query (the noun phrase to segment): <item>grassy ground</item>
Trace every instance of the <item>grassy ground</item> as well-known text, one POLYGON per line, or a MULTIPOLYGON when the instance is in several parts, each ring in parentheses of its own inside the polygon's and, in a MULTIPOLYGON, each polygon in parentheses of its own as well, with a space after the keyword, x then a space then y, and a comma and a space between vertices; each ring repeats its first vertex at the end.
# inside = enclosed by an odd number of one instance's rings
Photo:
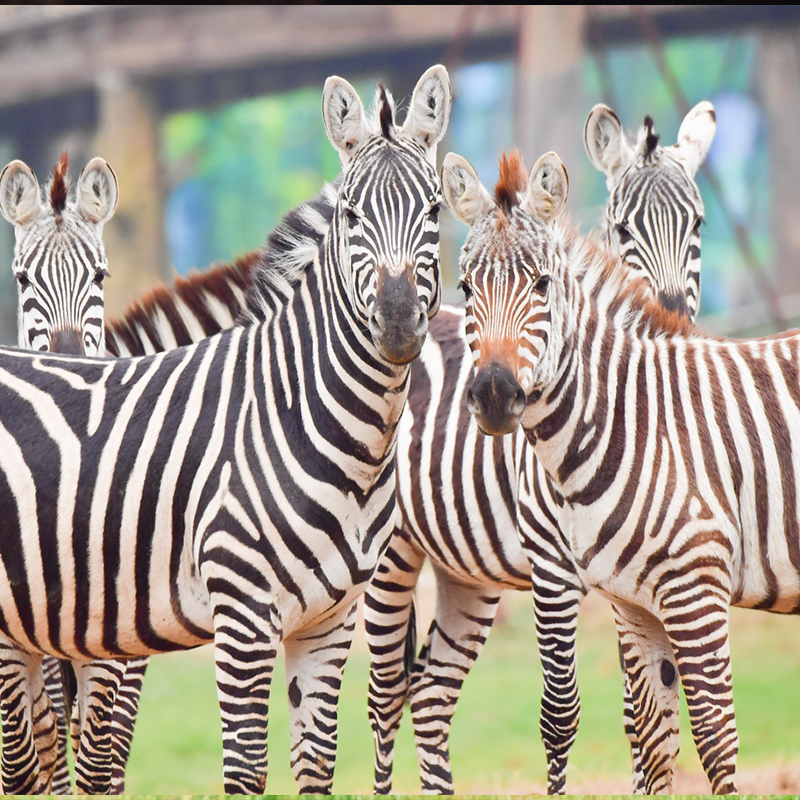
MULTIPOLYGON (((545 761, 537 727, 541 682, 528 597, 517 594, 504 600, 503 615, 466 684, 453 726, 451 745, 456 789, 459 793, 501 794, 544 790, 545 761)), ((211 653, 206 649, 153 658, 147 679, 128 775, 128 792, 139 794, 193 794, 221 792, 220 738, 211 653)), ((734 692, 741 744, 739 762, 741 770, 800 763, 800 638, 797 620, 748 611, 733 611, 734 692)), ((596 781, 599 793, 624 790, 629 772, 627 745, 621 726, 621 688, 613 628, 608 607, 600 599, 584 604, 579 640, 579 668, 583 704, 581 727, 570 761, 568 784, 589 792, 596 781), (601 789, 616 780, 622 781, 618 789, 601 789)), ((372 743, 366 715, 367 654, 362 642, 356 643, 347 668, 340 708, 340 741, 334 792, 369 794, 372 776, 372 743)), ((282 668, 276 678, 270 724, 270 794, 296 792, 288 764, 288 715, 282 668)), ((420 791, 408 717, 402 725, 396 756, 395 792, 412 793, 420 791)), ((679 768, 686 773, 701 772, 684 713, 679 768)))

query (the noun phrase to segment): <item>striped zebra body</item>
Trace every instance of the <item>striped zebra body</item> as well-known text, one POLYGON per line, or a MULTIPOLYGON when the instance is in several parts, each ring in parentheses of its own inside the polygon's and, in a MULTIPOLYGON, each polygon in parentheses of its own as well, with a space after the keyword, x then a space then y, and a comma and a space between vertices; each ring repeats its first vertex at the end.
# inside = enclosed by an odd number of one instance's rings
MULTIPOLYGON (((399 431, 398 490, 402 521, 365 597, 365 616, 372 657, 369 705, 376 751, 375 788, 379 794, 391 791, 393 747, 406 699, 411 707, 423 791, 453 793, 448 733, 460 690, 489 633, 503 590, 534 590, 538 645, 544 680, 540 726, 548 763, 548 792, 564 793, 568 753, 577 733, 580 706, 577 682, 575 645, 578 608, 587 592, 557 519, 561 503, 521 435, 492 439, 481 437, 466 408, 472 361, 463 333, 463 310, 444 307, 430 328, 430 339, 413 368, 408 410, 399 431), (414 635, 412 609, 414 591, 425 557, 435 570, 437 606, 425 643, 409 667, 409 647, 414 635)), ((675 147, 659 147, 648 118, 633 146, 629 143, 616 116, 606 106, 595 106, 587 121, 585 139, 591 161, 606 175, 609 193, 606 215, 606 246, 646 280, 666 307, 678 306, 671 293, 687 298, 681 309, 694 315, 699 289, 700 220, 704 206, 692 179, 714 135, 713 107, 702 102, 684 119, 675 147)), ((629 696, 626 690, 626 730, 631 740, 635 788, 643 791, 649 778, 641 774, 629 696)))
MULTIPOLYGON (((19 345, 33 350, 103 355, 104 278, 108 275, 107 261, 102 240, 103 227, 115 211, 118 193, 116 177, 104 159, 94 158, 81 173, 72 198, 67 155, 63 153, 49 185, 43 194, 32 171, 23 162, 15 161, 7 166, 0 177, 0 212, 14 225, 16 242, 14 264, 19 296, 19 345)), ((29 751, 3 752, 3 771, 9 778, 6 785, 15 785, 11 766, 33 757, 32 743, 44 767, 38 789, 56 794, 70 794, 72 790, 66 751, 67 733, 67 711, 62 679, 62 667, 57 660, 47 657, 42 666, 45 692, 57 720, 58 738, 54 746, 46 709, 39 716, 41 726, 35 743, 18 734, 7 719, 4 731, 7 741, 17 741, 29 751)), ((92 764, 91 736, 87 737, 88 747, 77 757, 78 736, 74 736, 76 770, 80 779, 81 771, 92 764)), ((12 658, 12 665, 4 665, 3 674, 10 685, 19 685, 19 676, 13 673, 19 662, 12 658)), ((47 709, 46 698, 34 699, 34 706, 47 709)), ((117 671, 125 665, 119 663, 108 667, 117 671)))
MULTIPOLYGON (((491 209, 473 222, 461 262, 462 274, 473 290, 467 313, 467 330, 477 369, 471 392, 477 422, 487 433, 521 424, 539 459, 565 499, 561 520, 583 580, 612 599, 632 695, 643 764, 646 768, 664 746, 645 735, 650 732, 678 747, 677 687, 680 678, 699 755, 714 793, 736 793, 735 771, 738 739, 734 716, 728 625, 730 604, 782 613, 800 613, 800 514, 797 467, 800 444, 800 331, 748 342, 711 338, 677 315, 663 310, 636 284, 623 279, 614 263, 605 266, 602 291, 589 294, 579 280, 592 254, 564 251, 563 233, 554 222, 566 196, 566 175, 553 153, 535 166, 528 192, 511 211, 512 236, 504 229, 501 248, 491 209), (484 379, 491 364, 504 366, 512 376, 506 396, 522 387, 529 399, 523 413, 497 413, 508 402, 484 379), (508 353, 523 339, 531 344, 518 361, 506 358, 488 332, 502 329, 508 353), (661 680, 650 684, 644 676, 652 663, 660 665, 661 680)), ((662 775, 653 790, 669 790, 669 776, 662 775)), ((446 194, 452 156, 447 156, 443 176, 446 194)))
POLYGON ((301 208, 279 232, 264 255, 247 302, 249 321, 189 347, 141 358, 102 361, 1 351, 0 373, 5 399, 0 410, 0 476, 6 488, 0 501, 19 546, 0 548, 0 612, 3 640, 35 665, 43 652, 80 660, 166 652, 213 641, 223 730, 223 764, 226 792, 262 793, 266 779, 266 728, 272 669, 279 644, 285 646, 292 729, 292 766, 301 791, 331 791, 338 691, 354 625, 354 601, 363 590, 395 524, 394 455, 396 425, 405 401, 410 366, 439 303, 438 236, 439 181, 434 168, 436 146, 446 128, 451 96, 445 69, 435 66, 419 80, 405 126, 395 127, 392 100, 381 91, 375 121, 367 120, 357 95, 345 80, 329 78, 322 101, 326 128, 344 163, 331 226, 322 242, 291 226, 315 210, 301 208), (42 541, 59 552, 58 562, 42 556, 42 541), (32 444, 52 438, 52 449, 32 444))

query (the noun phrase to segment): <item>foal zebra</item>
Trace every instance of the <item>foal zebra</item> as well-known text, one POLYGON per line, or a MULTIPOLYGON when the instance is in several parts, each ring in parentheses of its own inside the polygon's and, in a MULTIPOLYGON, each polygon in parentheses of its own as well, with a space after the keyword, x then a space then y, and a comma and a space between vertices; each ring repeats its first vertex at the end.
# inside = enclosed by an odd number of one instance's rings
MULTIPOLYGON (((411 706, 423 791, 453 792, 448 733, 462 686, 491 629, 500 597, 505 589, 534 590, 536 627, 544 681, 540 727, 548 761, 548 792, 564 792, 568 753, 577 732, 579 715, 575 644, 578 607, 589 588, 580 579, 555 519, 559 503, 547 492, 546 477, 518 486, 519 467, 533 458, 522 436, 485 439, 471 422, 465 403, 472 362, 463 334, 463 310, 444 307, 431 327, 431 338, 413 369, 408 409, 400 427, 398 453, 398 490, 402 521, 365 596, 365 617, 372 656, 369 708, 375 743, 375 788, 378 793, 390 792, 394 742, 406 698, 411 706), (414 636, 413 593, 426 556, 435 568, 437 610, 422 648, 409 669, 408 659, 414 636), (533 581, 526 549, 548 556, 534 563, 533 581)), ((659 147, 648 117, 634 146, 629 143, 616 116, 606 106, 596 106, 587 119, 584 142, 593 164, 606 174, 610 194, 606 210, 606 238, 610 249, 653 285, 661 300, 674 306, 673 291, 687 298, 684 309, 694 314, 699 293, 700 221, 704 207, 693 178, 711 143, 715 130, 713 106, 706 102, 695 107, 683 121, 675 147, 659 147)), ((643 789, 631 721, 625 720, 633 751, 635 782, 643 789)))
MULTIPOLYGON (((800 335, 797 331, 759 340, 738 341, 709 337, 682 318, 655 305, 639 282, 629 283, 612 262, 604 266, 600 291, 590 295, 579 279, 597 256, 585 249, 567 250, 556 220, 566 195, 566 175, 556 155, 548 154, 535 165, 529 184, 502 218, 493 204, 482 206, 474 216, 460 262, 462 280, 470 287, 466 331, 477 369, 471 392, 473 411, 481 429, 491 434, 521 424, 542 465, 565 500, 560 518, 582 578, 614 602, 622 653, 631 683, 637 729, 643 764, 678 746, 678 675, 683 686, 697 750, 714 793, 736 793, 735 768, 739 742, 734 717, 727 611, 730 604, 782 613, 800 613, 800 513, 797 466, 800 451, 800 335), (662 682, 643 681, 649 664, 661 664, 662 682), (510 402, 521 389, 528 399, 521 411, 510 402), (487 369, 506 376, 506 383, 486 380, 487 369)), ((477 191, 451 192, 453 171, 464 171, 466 162, 449 154, 445 161, 443 181, 448 202, 475 209, 477 191)), ((651 790, 669 791, 669 774, 651 790)))
MULTIPOLYGON (((405 402, 410 368, 439 304, 438 219, 441 186, 434 167, 436 148, 448 124, 451 95, 446 70, 437 65, 418 82, 404 126, 395 125, 393 100, 380 88, 374 118, 368 120, 353 88, 340 78, 329 78, 322 99, 327 135, 340 154, 343 170, 330 226, 322 240, 308 233, 314 207, 300 207, 270 241, 248 299, 247 322, 189 347, 145 358, 98 361, 0 351, 0 380, 6 400, 0 409, 0 510, 14 529, 16 548, 0 542, 0 631, 23 663, 36 669, 43 651, 81 660, 163 652, 213 641, 223 732, 223 769, 226 792, 262 793, 266 782, 267 717, 272 671, 278 645, 284 643, 291 713, 293 770, 301 792, 330 792, 336 744, 336 704, 354 624, 355 601, 370 578, 395 522, 395 429, 405 402), (41 551, 42 542, 59 553, 58 561, 41 551), (51 439, 55 447, 31 446, 51 439)), ((28 691, 16 708, 23 728, 40 723, 28 691)), ((15 765, 16 790, 35 785, 36 764, 15 765)))
MULTIPOLYGON (((67 155, 63 152, 44 197, 34 173, 22 161, 12 161, 0 175, 0 212, 14 226, 16 243, 13 270, 18 286, 18 330, 20 347, 35 350, 100 355, 104 352, 103 338, 104 278, 109 274, 102 238, 103 225, 112 217, 116 207, 118 192, 116 177, 107 163, 101 158, 93 158, 82 172, 77 183, 75 195, 71 200, 67 155)), ((56 794, 72 793, 66 752, 67 724, 61 669, 57 660, 49 657, 43 661, 44 685, 56 713, 58 728, 57 750, 51 753, 56 759, 50 792, 56 794)), ((54 733, 49 729, 43 732, 43 741, 49 741, 54 733)), ((18 755, 9 750, 3 754, 12 762, 18 755)), ((4 669, 8 682, 13 685, 16 678, 4 669)))

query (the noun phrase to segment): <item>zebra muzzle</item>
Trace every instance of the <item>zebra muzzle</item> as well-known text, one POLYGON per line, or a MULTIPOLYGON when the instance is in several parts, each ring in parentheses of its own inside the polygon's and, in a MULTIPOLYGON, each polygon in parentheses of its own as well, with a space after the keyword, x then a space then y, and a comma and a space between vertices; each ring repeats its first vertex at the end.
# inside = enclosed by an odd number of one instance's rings
POLYGON ((490 435, 503 435, 514 431, 520 423, 526 406, 526 395, 513 373, 506 367, 493 363, 487 367, 479 369, 467 394, 467 407, 475 418, 479 428, 484 433, 490 435))
POLYGON ((406 364, 418 355, 424 343, 428 327, 428 318, 427 309, 418 296, 416 286, 413 280, 413 268, 409 267, 398 276, 391 276, 384 269, 378 282, 374 308, 369 327, 374 343, 383 357, 390 362, 396 364, 406 364))

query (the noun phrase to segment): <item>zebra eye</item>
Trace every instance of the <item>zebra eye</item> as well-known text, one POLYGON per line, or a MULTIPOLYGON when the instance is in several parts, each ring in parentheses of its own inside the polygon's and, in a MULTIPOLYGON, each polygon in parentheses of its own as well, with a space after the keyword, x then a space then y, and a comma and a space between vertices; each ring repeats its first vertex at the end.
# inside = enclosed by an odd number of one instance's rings
POLYGON ((615 229, 618 236, 621 244, 625 244, 630 241, 632 237, 627 227, 621 224, 616 224, 615 229))
POLYGON ((437 221, 440 209, 440 202, 434 202, 431 206, 429 210, 429 216, 432 221, 437 221))
POLYGON ((704 217, 698 216, 693 227, 693 234, 699 234, 701 226, 705 223, 704 217))
POLYGON ((95 269, 95 274, 93 278, 94 283, 99 286, 102 286, 105 278, 109 276, 107 268, 103 267, 99 267, 95 269))
POLYGON ((21 288, 25 288, 30 285, 30 281, 27 274, 27 271, 23 271, 16 274, 16 278, 21 288))
POLYGON ((550 277, 546 275, 542 275, 539 279, 534 286, 534 291, 541 295, 545 294, 549 286, 550 281, 550 277))
POLYGON ((472 295, 472 287, 463 279, 459 281, 458 288, 460 290, 464 293, 466 300, 469 300, 472 295))

